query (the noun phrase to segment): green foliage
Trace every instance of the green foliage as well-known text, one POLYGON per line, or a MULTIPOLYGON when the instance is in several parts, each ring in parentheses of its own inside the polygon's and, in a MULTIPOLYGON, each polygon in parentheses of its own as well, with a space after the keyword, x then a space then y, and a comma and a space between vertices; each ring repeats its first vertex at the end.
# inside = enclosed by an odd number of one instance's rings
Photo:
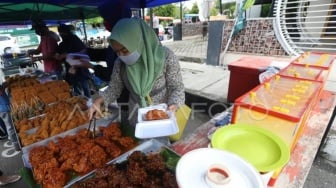
POLYGON ((225 14, 228 15, 229 18, 234 18, 234 14, 236 7, 236 3, 234 2, 232 3, 227 3, 223 4, 223 11, 225 10, 229 12, 229 14, 227 13, 225 14))
POLYGON ((215 3, 214 8, 218 9, 219 11, 220 7, 221 0, 216 0, 215 3))
POLYGON ((211 8, 210 12, 210 16, 214 16, 218 15, 219 11, 220 10, 214 7, 212 8, 211 8))
POLYGON ((196 2, 194 3, 193 4, 193 5, 190 11, 188 12, 191 14, 198 14, 199 12, 199 10, 196 2))
POLYGON ((167 27, 170 23, 171 22, 165 21, 161 21, 160 24, 165 27, 166 25, 167 27))
MULTIPOLYGON (((180 4, 179 3, 174 5, 175 7, 175 11, 174 18, 176 19, 180 19, 180 4)), ((184 14, 189 12, 190 11, 187 7, 183 6, 182 7, 182 15, 184 15, 184 14)))
POLYGON ((262 6, 261 15, 259 16, 264 17, 269 17, 271 14, 270 10, 271 11, 272 11, 271 8, 271 4, 262 4, 262 6))
POLYGON ((99 24, 103 23, 103 18, 101 17, 98 17, 94 18, 86 19, 85 22, 89 24, 99 24))
POLYGON ((175 11, 176 13, 175 9, 178 8, 172 4, 168 4, 168 5, 159 6, 154 8, 153 9, 154 14, 158 16, 173 17, 175 17, 175 11))

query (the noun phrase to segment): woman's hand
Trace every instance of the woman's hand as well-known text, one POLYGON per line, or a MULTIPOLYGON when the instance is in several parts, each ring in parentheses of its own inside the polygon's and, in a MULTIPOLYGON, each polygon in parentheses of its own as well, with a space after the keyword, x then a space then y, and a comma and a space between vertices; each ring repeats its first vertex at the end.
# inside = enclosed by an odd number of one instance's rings
POLYGON ((95 118, 100 117, 98 116, 102 114, 101 107, 103 103, 104 100, 103 97, 99 96, 101 97, 96 98, 93 102, 90 108, 89 109, 89 117, 90 121, 95 115, 95 118))
POLYGON ((168 110, 174 113, 177 111, 177 105, 173 104, 168 106, 168 110))

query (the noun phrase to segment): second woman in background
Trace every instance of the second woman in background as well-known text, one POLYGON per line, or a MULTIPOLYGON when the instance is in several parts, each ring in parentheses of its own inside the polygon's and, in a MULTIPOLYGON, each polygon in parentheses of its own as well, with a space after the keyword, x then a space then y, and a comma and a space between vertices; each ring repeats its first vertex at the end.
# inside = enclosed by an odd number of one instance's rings
MULTIPOLYGON (((56 59, 65 61, 67 54, 72 53, 85 53, 86 51, 86 46, 76 35, 72 33, 71 28, 71 26, 62 24, 58 27, 58 31, 62 39, 62 41, 59 45, 56 56, 55 55, 56 59)), ((76 95, 82 95, 82 91, 86 97, 91 98, 90 87, 89 88, 90 73, 88 69, 89 68, 79 67, 72 67, 67 63, 65 63, 66 72, 65 75, 65 80, 73 87, 75 96, 76 95)))

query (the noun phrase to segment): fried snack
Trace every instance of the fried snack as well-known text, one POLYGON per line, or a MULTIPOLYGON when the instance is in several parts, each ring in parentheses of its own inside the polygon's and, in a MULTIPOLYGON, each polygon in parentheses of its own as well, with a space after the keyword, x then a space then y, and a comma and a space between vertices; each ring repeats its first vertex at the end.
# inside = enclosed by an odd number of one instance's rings
MULTIPOLYGON (((96 139, 92 139, 87 136, 87 129, 83 129, 74 135, 68 135, 63 138, 58 138, 57 141, 52 141, 46 146, 35 146, 29 153, 29 159, 32 165, 32 169, 35 180, 44 187, 63 187, 70 179, 69 173, 74 173, 77 175, 83 175, 97 168, 101 168, 109 161, 119 156, 123 151, 120 145, 105 135, 101 134, 96 139)), ((114 123, 108 126, 113 126, 113 129, 105 129, 108 130, 113 130, 113 132, 118 133, 119 125, 118 123, 114 123)), ((128 143, 136 143, 135 141, 127 140, 130 138, 122 139, 121 135, 118 137, 128 143)))
POLYGON ((105 127, 100 127, 100 131, 102 132, 104 136, 109 138, 114 139, 114 138, 117 139, 122 135, 122 132, 121 131, 118 123, 111 123, 109 126, 105 127))
POLYGON ((58 100, 64 100, 70 98, 70 93, 68 92, 63 92, 61 93, 57 93, 57 95, 56 96, 58 100))
POLYGON ((163 110, 153 109, 155 110, 150 110, 146 113, 145 118, 147 121, 156 120, 169 119, 169 117, 165 111, 163 110))
POLYGON ((147 155, 139 151, 135 151, 127 157, 127 162, 121 164, 114 164, 106 165, 102 168, 96 170, 93 178, 88 178, 75 184, 74 188, 100 187, 151 187, 170 188, 174 188, 178 187, 175 174, 170 170, 166 167, 164 157, 159 153, 151 153, 147 155))

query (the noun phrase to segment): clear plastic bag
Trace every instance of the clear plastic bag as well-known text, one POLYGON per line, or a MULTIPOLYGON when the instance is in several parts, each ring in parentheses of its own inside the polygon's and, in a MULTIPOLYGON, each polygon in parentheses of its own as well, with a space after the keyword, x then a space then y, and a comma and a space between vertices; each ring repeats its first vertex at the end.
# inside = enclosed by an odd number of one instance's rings
POLYGON ((278 73, 279 73, 279 68, 275 67, 271 67, 273 66, 269 67, 263 72, 264 73, 259 74, 259 82, 262 83, 264 82, 278 73))

